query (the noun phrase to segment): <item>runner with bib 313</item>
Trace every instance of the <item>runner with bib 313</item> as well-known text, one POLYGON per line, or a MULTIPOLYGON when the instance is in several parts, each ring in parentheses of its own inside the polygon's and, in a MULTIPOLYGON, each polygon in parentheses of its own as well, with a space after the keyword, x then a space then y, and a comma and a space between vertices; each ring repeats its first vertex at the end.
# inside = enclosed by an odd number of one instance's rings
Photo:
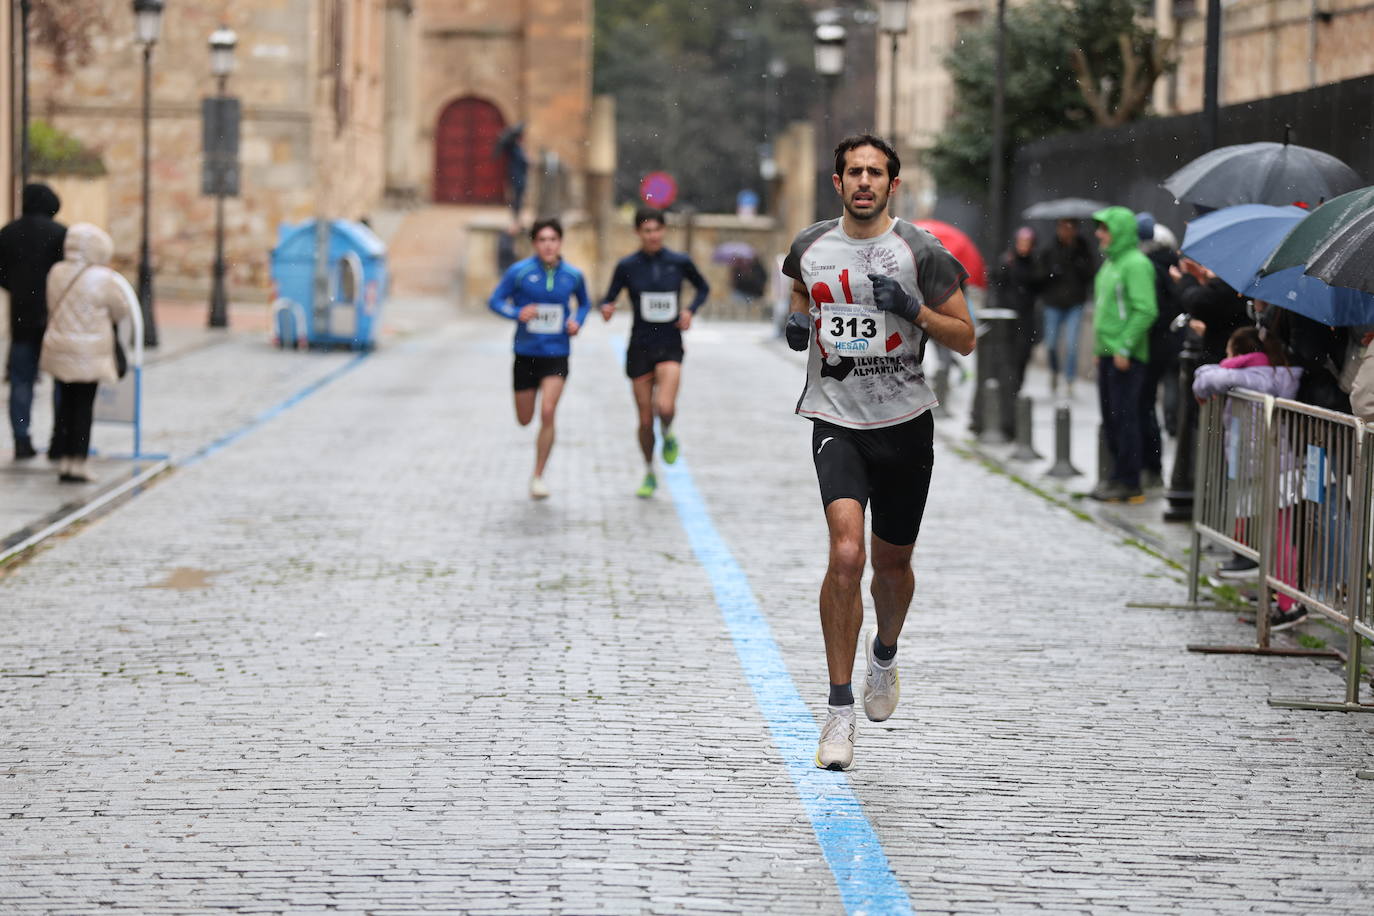
POLYGON ((536 443, 536 461, 529 487, 531 499, 544 499, 551 495, 543 477, 555 438, 555 415, 568 373, 570 338, 576 335, 584 323, 591 304, 582 273, 561 259, 562 227, 556 218, 535 222, 530 234, 536 254, 510 266, 488 301, 492 311, 517 322, 514 344, 513 388, 517 420, 522 427, 532 422, 538 398, 541 423, 536 443), (575 297, 578 303, 576 315, 571 312, 570 300, 575 297))
POLYGON ((613 317, 620 292, 627 289, 634 316, 626 356, 626 372, 631 381, 638 414, 638 440, 647 468, 637 496, 650 498, 658 487, 653 461, 655 443, 654 416, 658 417, 663 440, 662 457, 667 464, 676 462, 680 446, 672 427, 684 353, 681 333, 689 329, 694 315, 709 296, 709 286, 688 255, 664 248, 664 217, 661 211, 645 207, 635 214, 635 227, 642 249, 617 263, 600 311, 607 322, 613 317), (696 287, 692 301, 684 308, 680 302, 684 280, 696 287))
POLYGON ((961 290, 968 273, 931 233, 887 214, 888 197, 899 187, 900 161, 888 143, 866 133, 843 140, 836 148, 833 184, 843 203, 843 217, 814 224, 795 238, 782 270, 794 282, 784 336, 794 350, 808 350, 806 383, 795 412, 813 421, 812 452, 829 532, 829 561, 819 600, 830 685, 827 717, 822 727, 815 763, 824 769, 845 770, 852 766, 856 721, 851 675, 864 617, 861 583, 865 565, 865 510, 872 505, 872 593, 876 622, 862 640, 867 666, 862 699, 869 720, 886 720, 896 708, 900 689, 895 660, 898 640, 914 593, 912 556, 927 499, 933 464, 933 408, 937 402, 922 373, 922 355, 928 338, 966 356, 974 348, 974 328, 961 290))

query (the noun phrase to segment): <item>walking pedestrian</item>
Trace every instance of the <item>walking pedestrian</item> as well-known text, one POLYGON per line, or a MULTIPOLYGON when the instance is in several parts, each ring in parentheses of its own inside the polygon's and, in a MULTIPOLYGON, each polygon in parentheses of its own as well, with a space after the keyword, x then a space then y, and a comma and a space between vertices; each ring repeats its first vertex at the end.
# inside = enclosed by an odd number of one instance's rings
POLYGON ((1079 231, 1077 220, 1061 219, 1057 221, 1054 240, 1041 252, 1043 286, 1040 292, 1044 308, 1044 323, 1043 338, 1050 369, 1051 391, 1058 394, 1061 367, 1065 380, 1065 393, 1071 397, 1073 383, 1076 376, 1081 318, 1090 296, 1094 267, 1094 259, 1088 243, 1079 231), (1062 362, 1059 351, 1062 340, 1064 352, 1062 362))
POLYGON ((551 494, 543 478, 555 439, 556 410, 569 372, 570 338, 576 335, 584 323, 591 305, 582 273, 561 259, 563 229, 557 218, 537 221, 529 232, 536 254, 510 266, 489 299, 490 310, 517 322, 514 344, 513 388, 517 422, 524 427, 532 421, 538 399, 540 410, 540 429, 537 437, 535 465, 528 489, 532 499, 545 499, 551 494), (575 297, 579 305, 576 314, 571 311, 570 300, 575 297))
POLYGON ((50 307, 47 328, 42 341, 40 368, 56 379, 58 406, 50 455, 58 459, 60 482, 87 483, 94 480, 87 467, 94 402, 99 382, 116 383, 122 374, 115 326, 139 305, 130 284, 108 265, 114 251, 111 236, 90 223, 76 223, 65 234, 64 259, 52 267, 47 279, 47 296, 50 307))
POLYGON ((657 486, 653 460, 655 446, 654 417, 658 417, 662 439, 662 457, 666 464, 674 464, 679 454, 679 442, 672 428, 684 354, 682 334, 690 328, 695 314, 705 302, 711 289, 689 255, 664 248, 665 215, 657 209, 642 208, 635 215, 635 228, 642 248, 618 262, 600 309, 604 320, 610 321, 616 309, 616 300, 623 289, 628 291, 634 315, 626 357, 626 374, 630 378, 638 415, 637 437, 647 470, 636 495, 642 498, 652 497, 657 486), (685 310, 679 306, 683 281, 693 284, 696 294, 685 310))
POLYGON ((63 259, 63 245, 68 229, 53 219, 60 208, 59 196, 45 183, 30 183, 23 188, 21 216, 0 229, 0 287, 10 292, 10 340, 6 363, 6 376, 9 386, 9 416, 14 442, 14 459, 25 460, 37 455, 30 433, 34 387, 38 376, 41 346, 48 319, 47 278, 51 267, 63 259))
POLYGON ((1140 479, 1143 453, 1140 411, 1141 393, 1149 357, 1149 330, 1157 315, 1154 266, 1140 250, 1135 216, 1127 207, 1115 206, 1095 212, 1097 240, 1106 257, 1094 280, 1095 305, 1093 317, 1098 368, 1099 397, 1105 438, 1112 461, 1112 476, 1092 491, 1093 498, 1109 502, 1144 502, 1140 479))
POLYGON ((897 642, 915 590, 911 560, 924 512, 933 466, 933 395, 922 374, 921 359, 928 338, 966 355, 974 349, 974 330, 961 287, 968 273, 931 233, 887 214, 889 198, 899 185, 900 160, 889 144, 874 135, 846 137, 836 148, 832 183, 843 204, 843 216, 811 225, 794 239, 782 270, 793 282, 785 336, 792 350, 808 350, 806 382, 795 412, 813 421, 812 449, 829 536, 829 560, 819 600, 830 685, 827 716, 820 732, 816 766, 841 771, 852 766, 856 722, 851 675, 864 618, 861 585, 866 559, 864 546, 865 510, 872 501, 872 588, 876 622, 862 640, 867 664, 863 698, 865 713, 872 722, 888 719, 898 703, 897 642))

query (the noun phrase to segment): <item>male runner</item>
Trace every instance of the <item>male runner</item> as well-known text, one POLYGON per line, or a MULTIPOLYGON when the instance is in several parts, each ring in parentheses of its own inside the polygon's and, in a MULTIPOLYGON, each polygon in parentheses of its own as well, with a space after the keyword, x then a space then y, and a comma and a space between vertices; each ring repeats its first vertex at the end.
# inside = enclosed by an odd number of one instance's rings
POLYGON ((534 472, 528 488, 532 499, 544 499, 550 495, 543 476, 555 438, 555 412, 567 377, 571 336, 577 335, 591 306, 582 272, 561 260, 563 231, 558 219, 547 219, 535 223, 530 232, 536 255, 516 262, 506 272, 488 301, 492 311, 518 322, 514 342, 514 399, 517 421, 524 427, 533 419, 537 395, 542 402, 534 472), (570 299, 575 296, 579 303, 576 315, 571 314, 570 299))
POLYGON ((861 581, 865 564, 864 509, 872 501, 872 589, 877 624, 865 634, 864 710, 871 721, 883 721, 893 713, 900 693, 895 662, 897 643, 915 588, 911 560, 927 497, 933 462, 933 396, 920 367, 928 337, 966 356, 974 348, 974 330, 961 287, 968 274, 932 234, 886 214, 889 195, 899 187, 899 158, 886 142, 866 133, 844 139, 836 148, 833 184, 843 203, 843 217, 811 225, 795 239, 782 270, 794 280, 785 334, 793 350, 809 350, 806 384, 795 412, 813 421, 812 448, 829 534, 829 563, 819 596, 830 683, 829 712, 820 734, 816 766, 841 771, 852 766, 856 722, 851 677, 863 616, 861 581))
POLYGON ((664 217, 661 211, 644 207, 635 214, 635 227, 642 249, 622 259, 616 267, 601 308, 603 318, 609 322, 615 311, 615 302, 622 289, 628 289, 634 316, 626 357, 626 372, 631 381, 639 418, 638 439, 646 464, 646 474, 636 494, 643 499, 653 496, 657 485, 653 462, 655 439, 653 420, 657 413, 663 437, 662 457, 667 464, 675 463, 680 448, 672 427, 684 353, 681 332, 689 329, 694 315, 706 300, 711 289, 688 255, 664 248, 664 217), (686 310, 680 307, 681 286, 685 279, 697 290, 686 310))

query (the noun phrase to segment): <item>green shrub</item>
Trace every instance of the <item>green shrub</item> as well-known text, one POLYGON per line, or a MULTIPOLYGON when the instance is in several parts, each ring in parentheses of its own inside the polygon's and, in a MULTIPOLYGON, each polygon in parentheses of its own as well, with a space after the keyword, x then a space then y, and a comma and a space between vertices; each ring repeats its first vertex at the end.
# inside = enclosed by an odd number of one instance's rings
POLYGON ((32 120, 29 126, 29 140, 30 172, 41 175, 64 175, 86 177, 99 177, 105 175, 107 171, 99 152, 89 148, 77 138, 42 120, 32 120))

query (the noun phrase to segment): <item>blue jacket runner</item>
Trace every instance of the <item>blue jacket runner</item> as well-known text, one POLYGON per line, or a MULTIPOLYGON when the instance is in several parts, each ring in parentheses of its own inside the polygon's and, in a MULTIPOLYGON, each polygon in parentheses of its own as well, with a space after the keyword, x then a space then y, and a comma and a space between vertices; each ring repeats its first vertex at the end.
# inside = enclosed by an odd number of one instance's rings
POLYGON ((566 332, 566 323, 571 314, 570 299, 575 296, 579 304, 575 317, 580 326, 584 323, 591 306, 583 274, 562 260, 552 269, 546 268, 535 255, 511 265, 488 300, 490 309, 500 315, 518 321, 513 351, 519 356, 550 357, 569 356, 571 340, 566 332), (542 315, 529 322, 519 322, 518 315, 525 305, 547 306, 542 315))

